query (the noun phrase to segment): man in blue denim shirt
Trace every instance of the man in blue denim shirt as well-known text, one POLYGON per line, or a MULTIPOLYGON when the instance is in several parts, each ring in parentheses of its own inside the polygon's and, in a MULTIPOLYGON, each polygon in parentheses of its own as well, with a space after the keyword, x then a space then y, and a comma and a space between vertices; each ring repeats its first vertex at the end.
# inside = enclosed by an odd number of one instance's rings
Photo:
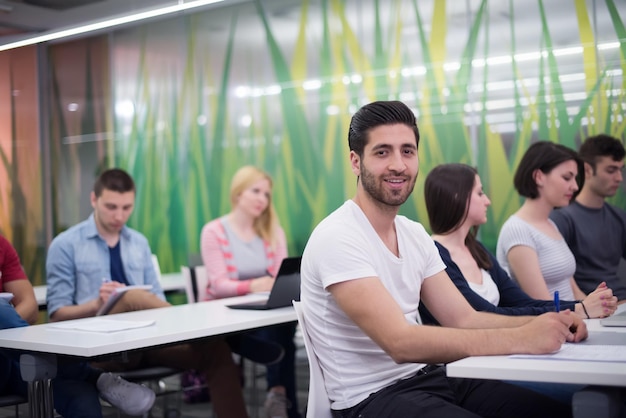
MULTIPOLYGON (((91 196, 91 202, 94 212, 89 218, 57 236, 50 245, 46 262, 48 313, 52 322, 94 316, 105 303, 116 288, 131 285, 152 285, 152 291, 132 290, 126 292, 113 307, 109 314, 170 306, 165 299, 152 262, 150 249, 147 239, 141 234, 125 225, 133 210, 135 198, 135 184, 129 174, 120 169, 109 169, 102 173, 96 181, 91 196)), ((228 346, 221 338, 211 338, 196 342, 148 350, 131 354, 129 362, 121 363, 110 362, 98 365, 107 370, 120 370, 146 366, 165 366, 183 369, 195 369, 204 373, 212 398, 213 408, 219 418, 242 418, 247 416, 237 370, 228 346)))
POLYGON ((112 249, 98 231, 95 211, 89 218, 57 236, 50 246, 46 265, 47 271, 47 300, 48 312, 52 321, 94 316, 106 299, 100 295, 101 288, 108 296, 114 288, 130 285, 152 285, 151 292, 161 300, 165 301, 164 294, 155 272, 150 248, 146 238, 141 234, 125 225, 121 227, 117 244, 124 274, 124 282, 115 280, 111 268, 112 249))

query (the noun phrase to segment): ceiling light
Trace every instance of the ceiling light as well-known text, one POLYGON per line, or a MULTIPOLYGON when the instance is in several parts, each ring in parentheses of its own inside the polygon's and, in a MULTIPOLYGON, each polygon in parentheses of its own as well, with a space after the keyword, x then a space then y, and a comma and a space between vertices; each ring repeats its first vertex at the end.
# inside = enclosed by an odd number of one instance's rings
POLYGON ((72 36, 112 27, 147 19, 170 14, 195 8, 215 3, 221 2, 224 0, 197 0, 188 2, 137 13, 120 17, 110 19, 73 28, 55 31, 36 36, 26 39, 9 43, 4 45, 0 45, 0 51, 3 51, 20 47, 72 36))

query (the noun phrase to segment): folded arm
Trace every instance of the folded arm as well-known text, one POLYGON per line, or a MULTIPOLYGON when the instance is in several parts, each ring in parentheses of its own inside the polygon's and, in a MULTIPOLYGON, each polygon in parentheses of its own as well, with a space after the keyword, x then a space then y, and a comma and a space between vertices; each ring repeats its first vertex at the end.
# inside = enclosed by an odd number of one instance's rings
POLYGON ((37 321, 38 317, 38 304, 34 293, 34 289, 28 279, 24 278, 25 279, 14 280, 4 283, 4 290, 13 294, 13 298, 11 302, 19 316, 31 325, 37 321))

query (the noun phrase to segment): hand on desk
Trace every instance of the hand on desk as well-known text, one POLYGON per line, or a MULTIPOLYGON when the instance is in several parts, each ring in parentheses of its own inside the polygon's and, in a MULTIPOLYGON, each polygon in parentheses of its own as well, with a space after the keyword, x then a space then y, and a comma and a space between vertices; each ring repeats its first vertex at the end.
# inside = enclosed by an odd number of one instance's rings
POLYGON ((275 280, 274 278, 268 275, 269 276, 264 276, 256 279, 252 279, 250 286, 250 292, 254 293, 258 292, 262 292, 271 291, 275 280))
POLYGON ((587 338, 588 334, 586 325, 581 318, 569 310, 565 310, 558 313, 552 312, 541 314, 520 328, 529 336, 524 339, 527 345, 523 353, 532 354, 544 354, 554 352, 559 350, 564 342, 578 342, 587 338))
POLYGON ((583 301, 586 311, 590 318, 600 318, 607 317, 613 314, 617 307, 617 297, 613 296, 612 290, 607 286, 605 282, 601 282, 595 290, 588 295, 583 301))

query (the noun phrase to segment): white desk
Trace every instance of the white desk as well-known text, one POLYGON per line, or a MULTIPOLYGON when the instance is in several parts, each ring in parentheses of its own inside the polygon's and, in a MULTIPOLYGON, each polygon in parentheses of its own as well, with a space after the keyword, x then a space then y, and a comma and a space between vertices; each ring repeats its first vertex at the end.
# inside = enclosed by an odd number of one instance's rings
POLYGON ((90 358, 103 355, 191 340, 298 320, 293 307, 260 311, 236 310, 226 308, 226 304, 263 299, 264 296, 248 295, 240 297, 192 304, 178 305, 164 308, 118 314, 106 318, 118 320, 156 320, 155 325, 142 328, 111 333, 103 333, 56 329, 53 323, 4 330, 0 330, 0 347, 30 351, 90 358))
MULTIPOLYGON (((234 310, 226 307, 227 304, 258 300, 267 297, 262 295, 248 295, 240 297, 190 304, 173 306, 164 308, 111 315, 107 319, 143 321, 149 319, 157 322, 147 327, 111 333, 102 333, 72 330, 64 330, 55 328, 53 323, 4 330, 0 330, 0 348, 10 348, 35 353, 58 355, 67 355, 85 359, 112 354, 182 342, 298 320, 293 307, 288 307, 263 311, 234 310)), ((41 402, 39 398, 33 397, 32 402, 41 402)))
MULTIPOLYGON (((626 387, 626 363, 589 361, 570 361, 524 358, 512 358, 508 356, 484 356, 480 357, 470 357, 447 364, 447 376, 454 377, 539 382, 564 383, 619 387, 626 387)), ((601 344, 605 342, 605 337, 611 337, 614 343, 622 344, 626 350, 626 328, 620 327, 602 327, 597 319, 586 320, 589 332, 589 340, 584 344, 601 344)))

